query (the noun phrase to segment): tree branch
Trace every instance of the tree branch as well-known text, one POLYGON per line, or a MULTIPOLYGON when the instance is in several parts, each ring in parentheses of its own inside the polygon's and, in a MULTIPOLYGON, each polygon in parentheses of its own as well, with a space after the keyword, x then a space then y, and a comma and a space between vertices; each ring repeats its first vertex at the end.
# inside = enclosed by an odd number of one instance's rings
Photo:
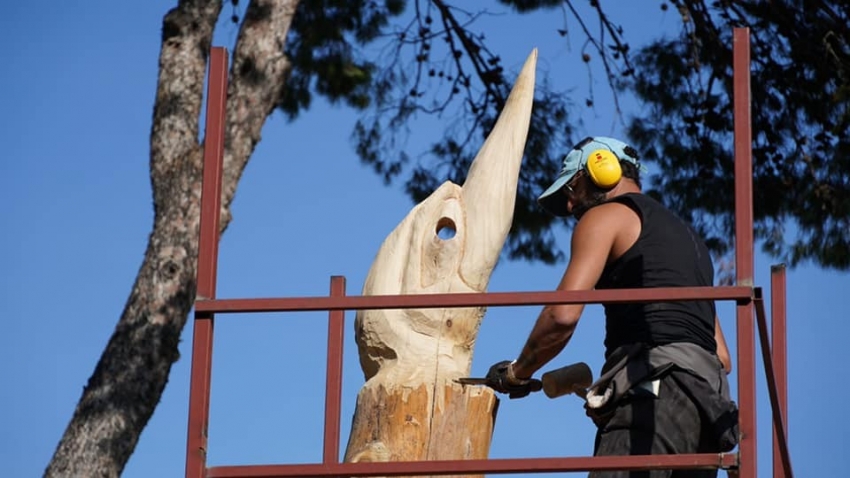
POLYGON ((261 137, 262 126, 277 104, 290 69, 290 64, 284 53, 284 46, 299 0, 252 0, 246 10, 234 51, 228 90, 224 166, 222 186, 222 214, 221 227, 223 231, 230 222, 230 207, 240 178, 249 159, 261 137))

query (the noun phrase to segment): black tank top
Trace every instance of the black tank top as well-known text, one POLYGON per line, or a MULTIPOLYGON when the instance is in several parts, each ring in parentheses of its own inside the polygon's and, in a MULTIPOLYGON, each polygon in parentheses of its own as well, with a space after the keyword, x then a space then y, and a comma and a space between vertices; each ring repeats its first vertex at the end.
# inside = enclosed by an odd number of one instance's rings
MULTIPOLYGON (((714 270, 707 247, 691 227, 654 199, 642 194, 631 193, 613 198, 610 202, 619 202, 633 209, 641 219, 641 232, 635 244, 620 257, 606 266, 595 288, 604 289, 692 286, 713 286, 714 270)), ((605 304, 606 324, 606 357, 623 344, 644 343, 650 346, 679 342, 694 343, 716 354, 714 335, 715 306, 713 301, 685 301, 636 304, 605 304)))

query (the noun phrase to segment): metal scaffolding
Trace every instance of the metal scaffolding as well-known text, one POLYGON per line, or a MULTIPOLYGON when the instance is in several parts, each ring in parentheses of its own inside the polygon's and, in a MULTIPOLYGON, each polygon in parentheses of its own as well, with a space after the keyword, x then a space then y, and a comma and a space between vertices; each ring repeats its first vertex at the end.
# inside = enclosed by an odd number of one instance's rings
POLYGON ((227 73, 227 51, 217 46, 211 49, 207 107, 197 291, 195 306, 186 464, 186 478, 221 477, 303 477, 537 473, 629 469, 636 470, 702 468, 727 469, 730 476, 753 478, 757 476, 755 332, 758 331, 772 413, 773 431, 773 477, 792 478, 787 439, 787 386, 785 304, 785 267, 775 265, 771 270, 771 334, 769 338, 762 289, 753 282, 754 258, 750 100, 750 49, 748 28, 735 28, 733 38, 736 272, 738 285, 723 287, 695 287, 582 291, 512 292, 377 296, 346 296, 344 277, 331 276, 329 296, 252 299, 216 299, 216 288, 227 73), (676 455, 491 459, 366 463, 343 463, 339 462, 343 359, 344 311, 350 310, 405 308, 431 308, 633 302, 699 299, 736 301, 738 394, 740 440, 737 452, 676 455), (248 312, 317 311, 329 311, 323 454, 322 463, 225 466, 207 467, 207 447, 214 320, 217 315, 248 312))

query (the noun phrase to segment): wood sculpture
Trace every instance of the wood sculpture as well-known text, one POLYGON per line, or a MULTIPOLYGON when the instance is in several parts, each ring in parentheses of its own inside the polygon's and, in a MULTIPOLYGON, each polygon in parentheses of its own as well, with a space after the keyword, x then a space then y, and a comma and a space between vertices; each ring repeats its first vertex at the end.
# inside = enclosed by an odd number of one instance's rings
MULTIPOLYGON (((487 458, 498 401, 491 389, 481 386, 461 386, 453 380, 470 374, 474 343, 484 314, 484 308, 361 310, 355 318, 355 335, 366 383, 359 392, 345 459, 349 462, 410 461, 487 458)), ((384 241, 370 269, 362 295, 484 292, 511 227, 518 179, 533 102, 537 49, 528 57, 497 122, 473 162, 462 187, 447 181, 425 200, 416 206, 384 241)))

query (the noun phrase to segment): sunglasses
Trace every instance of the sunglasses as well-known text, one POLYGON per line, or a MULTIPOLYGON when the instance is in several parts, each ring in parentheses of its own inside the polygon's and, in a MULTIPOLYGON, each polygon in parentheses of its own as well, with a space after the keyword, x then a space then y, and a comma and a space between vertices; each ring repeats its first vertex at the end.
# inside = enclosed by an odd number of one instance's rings
POLYGON ((577 183, 584 174, 584 170, 579 170, 562 188, 563 193, 568 196, 571 196, 575 194, 574 188, 577 183))

